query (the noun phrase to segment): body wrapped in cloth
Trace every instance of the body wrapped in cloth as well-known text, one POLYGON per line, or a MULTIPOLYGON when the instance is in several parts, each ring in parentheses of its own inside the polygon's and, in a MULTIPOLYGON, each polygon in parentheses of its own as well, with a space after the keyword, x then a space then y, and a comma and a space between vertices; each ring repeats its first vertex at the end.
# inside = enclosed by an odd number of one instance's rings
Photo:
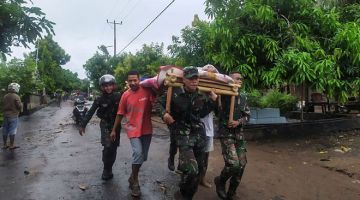
MULTIPOLYGON (((209 92, 213 89, 215 89, 215 93, 219 95, 226 95, 231 96, 229 117, 229 121, 232 121, 234 108, 235 97, 239 95, 238 90, 241 86, 234 83, 233 79, 227 75, 221 74, 214 66, 210 65, 206 65, 203 67, 198 67, 199 77, 199 83, 198 90, 205 92, 209 92)), ((158 92, 162 86, 167 87, 167 103, 166 108, 167 112, 171 113, 170 108, 171 99, 173 87, 182 87, 183 85, 182 79, 183 75, 182 67, 172 66, 161 66, 157 75, 156 76, 145 80, 140 83, 142 86, 151 88, 155 91, 158 92)))

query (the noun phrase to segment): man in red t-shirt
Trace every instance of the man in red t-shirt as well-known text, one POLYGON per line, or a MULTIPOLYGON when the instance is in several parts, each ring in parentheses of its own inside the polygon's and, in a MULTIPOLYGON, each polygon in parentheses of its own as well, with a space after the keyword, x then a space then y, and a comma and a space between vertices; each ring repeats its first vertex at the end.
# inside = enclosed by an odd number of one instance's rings
POLYGON ((152 134, 152 129, 151 116, 152 104, 155 98, 150 90, 147 89, 140 86, 140 81, 139 72, 135 70, 128 71, 127 81, 130 88, 123 94, 120 101, 116 118, 114 123, 113 130, 111 134, 112 139, 115 140, 116 136, 115 130, 120 124, 123 117, 125 117, 126 121, 125 128, 131 144, 133 152, 132 159, 132 171, 131 175, 128 180, 132 191, 130 195, 137 197, 141 195, 139 183, 138 178, 138 174, 141 166, 143 162, 147 160, 148 151, 150 146, 152 134))

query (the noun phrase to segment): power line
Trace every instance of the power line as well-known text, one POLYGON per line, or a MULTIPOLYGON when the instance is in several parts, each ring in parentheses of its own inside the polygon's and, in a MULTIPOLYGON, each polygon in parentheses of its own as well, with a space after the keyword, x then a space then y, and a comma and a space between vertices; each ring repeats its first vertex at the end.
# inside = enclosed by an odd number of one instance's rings
POLYGON ((132 12, 139 4, 142 0, 138 0, 129 11, 126 15, 125 14, 121 21, 124 21, 132 12))
MULTIPOLYGON (((120 9, 122 10, 118 13, 122 14, 122 16, 121 21, 124 21, 124 16, 126 16, 122 13, 125 13, 125 11, 128 7, 128 4, 130 6, 129 2, 131 1, 129 0, 123 8, 124 9, 120 9)), ((131 8, 130 10, 132 10, 131 8)))
POLYGON ((163 14, 163 12, 169 8, 171 4, 173 4, 175 0, 173 0, 157 15, 144 29, 129 42, 119 53, 121 53, 133 42, 148 28, 157 18, 163 14))
POLYGON ((111 16, 114 11, 118 6, 121 0, 116 0, 115 4, 112 6, 111 7, 108 13, 106 14, 109 15, 111 17, 113 16, 111 16))
MULTIPOLYGON (((102 18, 106 18, 108 16, 106 15, 111 15, 111 14, 116 7, 117 7, 119 2, 121 1, 119 0, 117 0, 114 5, 115 6, 111 6, 111 8, 106 12, 105 13, 104 17, 102 18)), ((102 39, 103 39, 105 28, 105 24, 102 29, 101 38, 102 39)))

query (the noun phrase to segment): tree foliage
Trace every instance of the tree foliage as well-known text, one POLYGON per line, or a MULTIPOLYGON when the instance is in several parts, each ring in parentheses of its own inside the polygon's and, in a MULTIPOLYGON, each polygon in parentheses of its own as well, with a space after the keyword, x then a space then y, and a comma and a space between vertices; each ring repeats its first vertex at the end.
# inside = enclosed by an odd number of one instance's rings
POLYGON ((203 66, 211 61, 207 56, 205 51, 208 44, 209 45, 208 41, 210 29, 210 23, 203 21, 202 22, 196 14, 191 26, 186 26, 181 32, 181 40, 178 36, 173 36, 172 39, 173 44, 168 46, 168 50, 169 50, 173 57, 177 58, 176 65, 181 66, 203 66))
POLYGON ((84 66, 83 66, 86 72, 87 77, 96 85, 98 85, 98 81, 101 76, 105 74, 114 74, 115 64, 113 59, 109 54, 109 53, 104 45, 102 45, 98 47, 98 51, 96 52, 94 56, 87 60, 84 66))
POLYGON ((6 63, 1 63, 0 66, 0 89, 5 90, 6 92, 8 84, 15 82, 20 84, 20 95, 29 94, 36 92, 42 88, 42 84, 36 77, 36 68, 35 61, 29 58, 24 59, 26 60, 14 59, 13 58, 10 62, 6 63))
POLYGON ((58 76, 57 79, 58 80, 57 84, 60 84, 52 89, 48 88, 45 81, 50 77, 43 76, 39 75, 39 71, 37 70, 36 63, 35 59, 30 56, 25 56, 25 60, 17 59, 13 59, 6 63, 4 62, 0 64, 0 90, 6 91, 9 83, 14 82, 19 83, 21 87, 20 91, 20 95, 26 95, 35 93, 41 93, 45 87, 50 95, 51 94, 58 89, 63 91, 67 91, 69 92, 76 89, 84 89, 85 92, 89 84, 85 81, 79 80, 77 73, 74 73, 67 69, 61 69, 55 74, 52 76, 58 76))
POLYGON ((150 77, 155 76, 160 66, 165 65, 170 65, 174 63, 173 60, 164 54, 164 44, 155 44, 153 43, 149 45, 144 44, 142 48, 134 54, 130 53, 126 53, 120 56, 121 60, 117 65, 115 71, 116 77, 118 81, 120 86, 124 86, 127 78, 126 75, 128 71, 133 69, 138 70, 141 76, 147 78, 145 77, 150 77))
POLYGON ((183 29, 181 39, 176 39, 170 47, 172 55, 178 60, 187 60, 190 54, 196 55, 197 60, 207 60, 220 67, 223 72, 239 71, 245 75, 247 80, 245 84, 252 88, 259 88, 280 87, 291 84, 300 85, 306 85, 318 90, 323 91, 330 97, 334 97, 344 102, 351 93, 359 92, 360 62, 360 30, 359 23, 360 9, 358 1, 344 1, 284 0, 206 0, 206 13, 212 20, 208 22, 198 22, 190 28, 186 27, 183 29), (195 43, 196 51, 187 50, 195 43))
POLYGON ((173 63, 172 59, 171 59, 163 53, 164 44, 151 44, 149 45, 143 45, 142 49, 141 49, 134 54, 125 52, 115 57, 111 57, 107 51, 105 46, 100 46, 98 51, 96 52, 94 56, 88 59, 84 67, 88 76, 90 80, 94 85, 98 85, 98 81, 101 76, 105 74, 110 74, 115 75, 118 84, 121 89, 125 84, 126 79, 126 75, 128 71, 134 69, 138 70, 143 77, 150 77, 155 76, 160 65, 168 65, 173 63))
POLYGON ((6 54, 11 54, 11 46, 20 46, 29 47, 28 44, 34 44, 37 38, 41 37, 44 31, 48 34, 54 34, 53 29, 54 23, 50 21, 45 18, 45 13, 42 12, 40 8, 31 6, 24 0, 1 0, 0 4, 0 54, 4 59, 6 54))
POLYGON ((53 93, 58 89, 62 89, 62 90, 71 88, 70 84, 74 84, 71 82, 74 81, 79 81, 76 74, 69 75, 73 72, 64 70, 61 66, 66 64, 70 60, 70 56, 60 47, 58 43, 54 41, 51 35, 49 35, 42 39, 38 40, 36 46, 36 50, 29 54, 31 58, 38 58, 37 67, 39 77, 43 83, 48 93, 53 93), (71 79, 72 81, 68 81, 71 79))

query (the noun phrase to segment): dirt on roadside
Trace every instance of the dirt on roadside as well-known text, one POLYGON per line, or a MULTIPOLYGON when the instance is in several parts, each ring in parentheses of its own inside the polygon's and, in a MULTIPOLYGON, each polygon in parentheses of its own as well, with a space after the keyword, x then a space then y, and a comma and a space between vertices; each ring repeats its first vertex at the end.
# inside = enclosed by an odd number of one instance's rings
MULTIPOLYGON (((237 199, 272 199, 276 200, 287 199, 297 199, 302 200, 309 199, 360 199, 360 130, 352 130, 354 131, 340 132, 325 136, 317 135, 294 139, 271 139, 255 141, 251 141, 247 143, 248 155, 247 153, 248 163, 241 184, 238 189, 237 199)), ((211 179, 219 174, 223 165, 221 154, 219 141, 216 141, 215 150, 211 155, 208 175, 211 179)), ((203 195, 200 199, 217 199, 205 194, 206 189, 200 187, 200 190, 203 195)))

